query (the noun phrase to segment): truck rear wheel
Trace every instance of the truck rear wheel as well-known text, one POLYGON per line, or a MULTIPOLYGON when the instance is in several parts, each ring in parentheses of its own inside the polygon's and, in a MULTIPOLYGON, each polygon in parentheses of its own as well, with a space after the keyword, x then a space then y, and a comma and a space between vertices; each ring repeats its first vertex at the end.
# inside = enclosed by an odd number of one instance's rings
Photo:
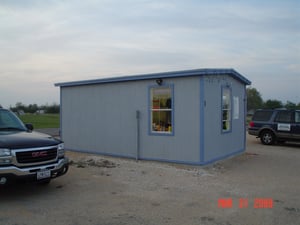
POLYGON ((265 131, 264 130, 260 136, 260 139, 262 143, 262 144, 266 145, 270 145, 274 144, 276 138, 273 132, 268 130, 265 131))

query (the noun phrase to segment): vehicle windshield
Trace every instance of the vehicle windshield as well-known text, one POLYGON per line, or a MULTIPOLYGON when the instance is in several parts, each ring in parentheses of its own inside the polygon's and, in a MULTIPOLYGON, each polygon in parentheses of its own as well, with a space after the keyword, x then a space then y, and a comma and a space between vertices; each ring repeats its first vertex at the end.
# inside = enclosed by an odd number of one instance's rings
POLYGON ((11 130, 16 130, 25 131, 26 129, 26 128, 20 119, 13 113, 11 111, 0 109, 0 131, 6 130, 4 131, 11 130))

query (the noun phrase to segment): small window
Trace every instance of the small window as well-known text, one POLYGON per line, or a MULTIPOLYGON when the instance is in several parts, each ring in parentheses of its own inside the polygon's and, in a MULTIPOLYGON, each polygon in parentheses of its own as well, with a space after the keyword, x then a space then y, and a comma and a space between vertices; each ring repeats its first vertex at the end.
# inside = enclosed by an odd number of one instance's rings
POLYGON ((298 111, 296 111, 295 114, 295 121, 296 123, 300 123, 300 112, 298 111))
POLYGON ((275 121, 275 122, 286 123, 291 123, 292 121, 292 112, 290 111, 279 111, 276 116, 275 121))
POLYGON ((151 107, 150 112, 151 110, 151 133, 166 134, 171 134, 172 132, 172 126, 173 122, 172 113, 173 109, 172 108, 172 88, 169 86, 164 86, 162 87, 156 87, 150 88, 151 107))
POLYGON ((263 111, 256 111, 252 119, 254 121, 268 121, 270 120, 273 113, 273 111, 267 111, 261 110, 263 111))
POLYGON ((231 99, 231 89, 228 87, 223 87, 222 92, 222 130, 223 132, 230 131, 231 129, 231 110, 232 106, 231 99))

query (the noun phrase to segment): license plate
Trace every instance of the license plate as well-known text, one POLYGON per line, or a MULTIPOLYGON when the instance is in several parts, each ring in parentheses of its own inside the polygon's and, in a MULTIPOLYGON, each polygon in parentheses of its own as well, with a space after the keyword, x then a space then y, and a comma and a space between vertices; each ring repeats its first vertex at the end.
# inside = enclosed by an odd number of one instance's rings
POLYGON ((39 180, 49 178, 51 177, 51 171, 49 170, 44 170, 37 172, 37 180, 39 180))

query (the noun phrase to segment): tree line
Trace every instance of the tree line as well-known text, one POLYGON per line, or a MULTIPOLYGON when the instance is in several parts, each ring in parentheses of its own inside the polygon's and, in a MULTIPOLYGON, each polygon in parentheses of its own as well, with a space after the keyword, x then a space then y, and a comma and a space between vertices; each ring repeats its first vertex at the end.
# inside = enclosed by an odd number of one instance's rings
POLYGON ((14 107, 10 107, 10 110, 17 113, 43 113, 52 114, 56 114, 60 112, 60 105, 54 103, 50 105, 47 105, 49 104, 39 106, 36 104, 32 104, 26 105, 20 102, 17 102, 14 107))
POLYGON ((296 109, 300 109, 300 101, 298 104, 290 101, 288 101, 285 103, 275 99, 269 99, 265 101, 263 100, 261 95, 257 89, 249 87, 248 89, 247 87, 247 107, 248 113, 250 110, 263 109, 273 109, 277 108, 296 109))
MULTIPOLYGON (((248 87, 247 90, 247 110, 248 112, 252 110, 261 109, 273 109, 278 108, 295 109, 299 109, 300 111, 300 102, 296 103, 289 101, 285 103, 275 99, 269 99, 265 101, 263 100, 261 95, 260 93, 256 88, 248 87)), ((10 110, 18 113, 22 112, 27 113, 43 113, 56 114, 60 112, 60 105, 55 103, 48 105, 49 104, 39 106, 36 104, 32 104, 26 105, 20 102, 17 102, 14 107, 10 107, 10 110)))

